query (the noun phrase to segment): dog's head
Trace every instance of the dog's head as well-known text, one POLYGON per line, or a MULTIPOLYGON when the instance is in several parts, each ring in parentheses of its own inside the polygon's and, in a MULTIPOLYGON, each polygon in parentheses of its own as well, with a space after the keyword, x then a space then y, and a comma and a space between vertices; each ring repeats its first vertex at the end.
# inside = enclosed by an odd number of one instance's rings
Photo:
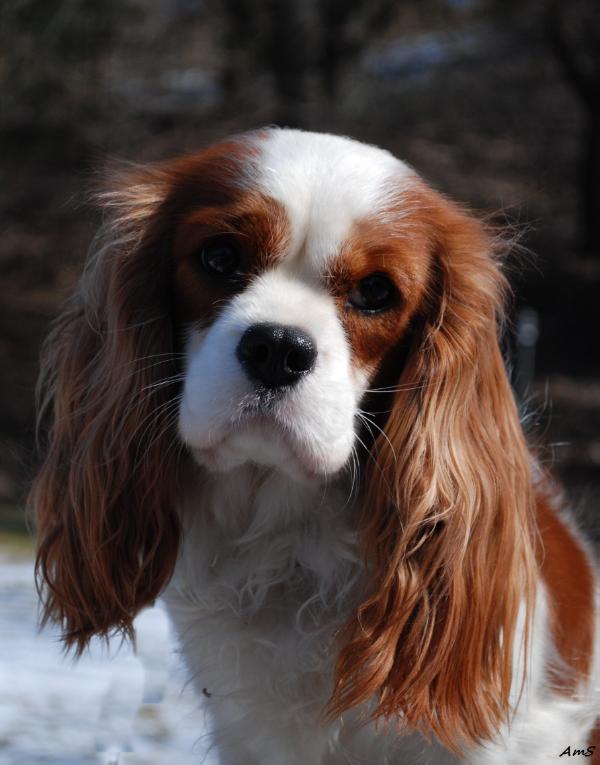
POLYGON ((401 715, 407 723, 432 730, 451 744, 491 735, 506 711, 511 680, 512 643, 521 594, 530 592, 532 493, 529 460, 497 340, 505 285, 486 226, 427 186, 412 169, 384 151, 343 138, 286 130, 267 130, 224 141, 203 152, 158 167, 129 170, 103 198, 109 217, 77 292, 51 334, 45 352, 45 410, 52 413, 48 453, 33 490, 40 531, 38 567, 45 590, 45 613, 62 624, 66 641, 81 650, 93 634, 107 635, 114 627, 130 634, 133 616, 156 597, 171 576, 178 547, 177 485, 182 453, 209 471, 225 474, 238 464, 255 463, 309 484, 341 479, 356 449, 360 460, 361 531, 367 584, 363 602, 349 620, 342 636, 332 714, 379 695, 378 715, 401 715))
POLYGON ((299 480, 321 480, 336 473, 345 466, 356 443, 356 426, 364 397, 387 351, 400 343, 427 287, 431 265, 426 241, 416 241, 409 216, 429 214, 418 208, 416 175, 386 152, 341 138, 283 130, 257 134, 225 149, 229 172, 219 175, 224 158, 220 150, 187 164, 190 185, 211 183, 205 194, 215 196, 208 205, 198 205, 191 191, 190 204, 178 212, 173 235, 174 293, 185 335, 186 372, 179 415, 179 432, 199 463, 217 471, 251 460, 283 470, 299 480))

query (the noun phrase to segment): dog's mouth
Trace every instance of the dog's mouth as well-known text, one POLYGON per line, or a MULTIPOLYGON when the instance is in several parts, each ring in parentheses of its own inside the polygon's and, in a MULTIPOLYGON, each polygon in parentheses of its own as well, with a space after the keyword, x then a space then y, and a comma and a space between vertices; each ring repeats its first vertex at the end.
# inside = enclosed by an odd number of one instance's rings
POLYGON ((273 414, 272 403, 263 401, 260 405, 245 405, 243 416, 236 418, 225 431, 209 446, 200 448, 196 447, 192 448, 193 455, 199 463, 215 471, 222 472, 246 463, 282 470, 298 480, 311 483, 325 476, 327 472, 322 460, 318 460, 306 442, 302 440, 273 414))

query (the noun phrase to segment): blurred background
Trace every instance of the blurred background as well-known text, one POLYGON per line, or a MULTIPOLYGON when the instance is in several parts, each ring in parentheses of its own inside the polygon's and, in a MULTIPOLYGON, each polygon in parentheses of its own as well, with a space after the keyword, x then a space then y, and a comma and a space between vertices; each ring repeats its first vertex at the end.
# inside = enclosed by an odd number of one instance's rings
POLYGON ((527 412, 526 424, 542 460, 563 479, 585 529, 600 542, 600 343, 600 4, 595 0, 237 0, 3 0, 0 4, 0 430, 0 540, 5 560, 30 560, 31 546, 25 531, 23 499, 35 462, 33 447, 33 395, 40 341, 74 283, 98 221, 87 201, 89 190, 108 159, 116 157, 140 162, 158 160, 196 148, 232 132, 273 124, 341 133, 385 147, 415 166, 434 186, 520 233, 520 247, 509 265, 515 295, 507 354, 514 369, 514 384, 527 412))

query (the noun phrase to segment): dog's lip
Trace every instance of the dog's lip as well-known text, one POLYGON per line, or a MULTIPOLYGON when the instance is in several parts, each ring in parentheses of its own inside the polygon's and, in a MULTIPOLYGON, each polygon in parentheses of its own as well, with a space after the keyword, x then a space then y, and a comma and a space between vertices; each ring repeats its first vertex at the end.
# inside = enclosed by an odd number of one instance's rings
POLYGON ((305 478, 312 481, 323 477, 327 473, 319 468, 319 463, 313 456, 303 449, 297 438, 290 429, 277 418, 271 415, 263 413, 254 413, 240 421, 232 423, 220 435, 218 439, 204 446, 191 445, 192 452, 202 457, 207 456, 212 460, 216 458, 219 448, 226 445, 231 436, 242 431, 257 428, 267 438, 274 433, 280 438, 298 464, 305 478))

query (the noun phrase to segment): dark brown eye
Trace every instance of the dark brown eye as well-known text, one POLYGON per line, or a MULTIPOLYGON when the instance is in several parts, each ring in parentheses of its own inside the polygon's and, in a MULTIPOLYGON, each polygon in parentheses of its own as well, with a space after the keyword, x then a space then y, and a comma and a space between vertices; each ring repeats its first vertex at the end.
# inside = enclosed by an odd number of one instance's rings
POLYGON ((364 312, 371 313, 383 311, 389 308, 396 302, 398 294, 394 285, 388 277, 383 274, 374 273, 364 278, 356 284, 349 297, 349 303, 355 308, 364 312))
POLYGON ((237 244, 232 238, 226 237, 222 237, 205 243, 200 252, 200 261, 204 270, 211 275, 223 279, 230 279, 234 277, 238 274, 241 260, 241 255, 237 244))

